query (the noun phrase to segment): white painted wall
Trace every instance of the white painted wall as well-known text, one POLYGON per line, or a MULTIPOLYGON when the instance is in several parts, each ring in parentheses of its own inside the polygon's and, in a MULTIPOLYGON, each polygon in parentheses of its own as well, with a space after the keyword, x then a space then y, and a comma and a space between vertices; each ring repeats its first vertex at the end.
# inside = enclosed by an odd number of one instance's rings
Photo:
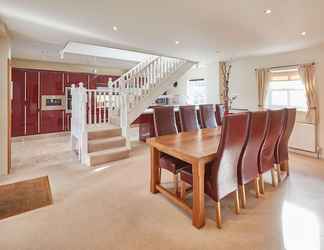
POLYGON ((217 62, 206 65, 204 65, 198 68, 194 66, 194 67, 185 74, 178 80, 178 84, 177 88, 172 87, 168 90, 168 94, 173 95, 182 95, 186 96, 187 94, 187 84, 188 80, 192 79, 203 78, 207 81, 208 87, 208 94, 207 99, 208 103, 219 103, 219 93, 218 82, 219 66, 218 62, 217 62))
POLYGON ((10 46, 9 39, 7 36, 6 27, 0 23, 0 122, 0 176, 8 174, 9 156, 9 151, 8 139, 9 141, 8 126, 9 117, 8 106, 9 104, 8 99, 10 91, 9 92, 8 65, 8 61, 10 57, 10 46))
POLYGON ((251 57, 233 61, 232 73, 230 83, 230 95, 239 95, 233 106, 237 108, 247 108, 252 109, 257 108, 258 102, 255 68, 259 68, 276 66, 300 64, 315 62, 317 69, 316 75, 317 87, 319 95, 319 111, 320 115, 319 134, 319 143, 322 149, 324 147, 324 98, 320 98, 324 95, 324 44, 312 48, 286 53, 256 57, 251 57))

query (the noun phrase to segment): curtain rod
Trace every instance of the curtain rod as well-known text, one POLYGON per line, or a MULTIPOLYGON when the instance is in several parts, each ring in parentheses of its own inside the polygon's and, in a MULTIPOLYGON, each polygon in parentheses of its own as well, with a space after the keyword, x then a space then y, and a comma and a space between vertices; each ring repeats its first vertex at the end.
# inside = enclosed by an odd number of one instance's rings
MULTIPOLYGON (((301 64, 295 64, 293 65, 289 65, 275 66, 268 68, 271 69, 285 68, 288 67, 296 67, 301 64)), ((316 65, 316 63, 314 62, 310 63, 313 65, 316 65)), ((255 71, 259 69, 255 68, 255 71)))

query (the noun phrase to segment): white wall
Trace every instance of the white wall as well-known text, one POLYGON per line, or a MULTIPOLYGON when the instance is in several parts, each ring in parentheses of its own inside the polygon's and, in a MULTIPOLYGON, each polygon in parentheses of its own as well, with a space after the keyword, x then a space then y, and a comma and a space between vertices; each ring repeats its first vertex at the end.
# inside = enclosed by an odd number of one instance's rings
POLYGON ((0 176, 8 174, 9 159, 9 125, 9 111, 8 113, 9 107, 9 80, 8 78, 9 74, 8 61, 10 57, 10 48, 9 39, 7 36, 6 27, 0 23, 0 122, 0 176))
POLYGON ((259 68, 277 66, 291 65, 315 62, 316 64, 316 75, 317 87, 319 95, 319 111, 320 115, 319 134, 319 143, 322 149, 324 146, 324 98, 320 97, 324 95, 324 44, 315 47, 298 51, 267 56, 253 57, 237 60, 232 62, 232 73, 230 81, 230 95, 239 95, 233 106, 237 108, 247 108, 252 109, 257 108, 258 102, 255 68, 259 68))
POLYGON ((219 66, 218 62, 215 62, 198 68, 194 66, 194 67, 185 74, 178 80, 178 84, 177 88, 172 87, 168 90, 168 94, 176 94, 186 96, 187 94, 187 84, 188 80, 192 79, 203 78, 205 79, 208 85, 208 91, 207 102, 210 103, 219 103, 219 93, 218 82, 219 66))

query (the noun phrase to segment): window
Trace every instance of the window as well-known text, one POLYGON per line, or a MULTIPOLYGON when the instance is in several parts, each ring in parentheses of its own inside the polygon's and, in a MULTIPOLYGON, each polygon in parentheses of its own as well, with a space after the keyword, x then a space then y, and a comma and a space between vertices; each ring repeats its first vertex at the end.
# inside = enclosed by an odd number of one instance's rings
POLYGON ((271 71, 270 74, 270 80, 268 89, 266 102, 268 107, 272 108, 293 107, 297 108, 297 110, 306 111, 307 109, 307 105, 305 87, 299 76, 298 72, 296 68, 291 69, 271 71))
POLYGON ((205 80, 206 79, 192 79, 188 81, 187 88, 188 103, 191 104, 203 104, 207 103, 207 84, 205 80))

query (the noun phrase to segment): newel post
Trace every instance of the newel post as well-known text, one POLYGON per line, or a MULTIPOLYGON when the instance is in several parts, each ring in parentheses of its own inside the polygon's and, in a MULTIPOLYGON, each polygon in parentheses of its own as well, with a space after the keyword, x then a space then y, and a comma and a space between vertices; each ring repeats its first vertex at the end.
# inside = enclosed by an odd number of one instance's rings
POLYGON ((127 138, 127 134, 128 120, 128 111, 127 107, 128 105, 127 96, 129 96, 125 93, 121 92, 120 95, 120 125, 122 129, 122 135, 127 138))
POLYGON ((81 81, 79 84, 80 102, 80 150, 81 148, 80 156, 81 162, 82 164, 86 164, 86 160, 88 151, 88 139, 87 122, 86 117, 87 119, 87 91, 84 87, 84 85, 81 81))
POLYGON ((72 84, 71 87, 71 91, 72 101, 71 106, 72 104, 71 117, 71 135, 70 133, 71 138, 71 142, 72 150, 74 151, 78 150, 77 142, 78 140, 76 129, 75 130, 76 124, 76 117, 77 119, 76 108, 75 101, 77 100, 75 84, 72 84))

